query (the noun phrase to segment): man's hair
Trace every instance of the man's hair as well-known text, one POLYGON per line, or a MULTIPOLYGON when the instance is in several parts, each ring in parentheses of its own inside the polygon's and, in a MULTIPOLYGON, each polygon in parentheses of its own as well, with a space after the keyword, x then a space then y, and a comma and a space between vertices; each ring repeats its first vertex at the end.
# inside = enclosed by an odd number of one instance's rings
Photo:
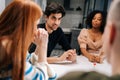
POLYGON ((61 4, 53 2, 49 4, 48 4, 46 8, 44 13, 47 17, 51 15, 53 12, 53 14, 57 13, 61 13, 63 18, 65 15, 65 9, 64 8, 61 4))
POLYGON ((106 22, 106 18, 107 12, 104 12, 99 10, 95 10, 93 11, 89 14, 88 15, 86 20, 86 24, 90 27, 88 28, 92 28, 92 20, 94 16, 98 13, 100 13, 102 16, 102 23, 100 29, 100 30, 103 34, 104 30, 104 29, 106 22))

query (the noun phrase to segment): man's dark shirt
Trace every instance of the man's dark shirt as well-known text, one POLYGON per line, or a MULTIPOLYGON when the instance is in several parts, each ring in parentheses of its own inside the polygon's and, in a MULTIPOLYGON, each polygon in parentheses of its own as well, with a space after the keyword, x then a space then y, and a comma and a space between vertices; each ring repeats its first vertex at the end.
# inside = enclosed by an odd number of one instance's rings
MULTIPOLYGON (((52 51, 55 47, 57 43, 62 46, 62 47, 65 51, 71 49, 71 48, 67 39, 65 35, 64 34, 64 33, 60 27, 58 27, 58 29, 54 31, 50 34, 49 35, 48 47, 47 52, 47 57, 49 57, 50 56, 52 51)), ((32 43, 29 48, 29 53, 31 53, 35 51, 36 47, 37 46, 33 43, 32 43)), ((38 28, 44 28, 45 30, 45 23, 44 24, 40 24, 39 23, 38 28)))

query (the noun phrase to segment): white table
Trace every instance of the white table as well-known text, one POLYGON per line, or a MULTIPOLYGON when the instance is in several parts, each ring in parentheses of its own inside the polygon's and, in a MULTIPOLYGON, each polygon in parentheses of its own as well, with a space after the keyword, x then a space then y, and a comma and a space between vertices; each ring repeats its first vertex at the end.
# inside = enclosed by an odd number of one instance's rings
POLYGON ((110 76, 111 74, 111 65, 106 62, 108 61, 104 60, 102 64, 96 63, 96 66, 94 66, 92 62, 91 62, 85 57, 81 55, 82 56, 77 56, 77 60, 76 63, 72 63, 60 64, 50 64, 51 68, 52 66, 53 68, 57 74, 57 78, 60 77, 65 74, 72 71, 96 71, 104 74, 110 76))

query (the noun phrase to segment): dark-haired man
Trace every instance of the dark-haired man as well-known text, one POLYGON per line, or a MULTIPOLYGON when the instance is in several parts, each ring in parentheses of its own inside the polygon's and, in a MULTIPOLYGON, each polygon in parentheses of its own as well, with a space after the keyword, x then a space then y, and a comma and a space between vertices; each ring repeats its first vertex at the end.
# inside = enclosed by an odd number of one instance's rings
MULTIPOLYGON (((64 34, 63 30, 59 27, 62 19, 65 15, 65 11, 62 5, 61 5, 57 3, 51 2, 53 3, 51 3, 48 5, 47 6, 44 13, 46 22, 42 24, 40 24, 39 23, 38 28, 44 28, 46 31, 47 29, 47 31, 49 35, 49 40, 48 44, 47 57, 48 63, 54 63, 58 61, 70 60, 70 61, 74 62, 76 59, 76 51, 72 49, 71 48, 67 39, 65 35, 64 34), (50 57, 52 51, 55 47, 57 43, 60 44, 65 51, 60 57, 50 57)), ((30 48, 29 52, 31 53, 32 51, 33 53, 36 47, 35 44, 32 44, 30 47, 30 48)))

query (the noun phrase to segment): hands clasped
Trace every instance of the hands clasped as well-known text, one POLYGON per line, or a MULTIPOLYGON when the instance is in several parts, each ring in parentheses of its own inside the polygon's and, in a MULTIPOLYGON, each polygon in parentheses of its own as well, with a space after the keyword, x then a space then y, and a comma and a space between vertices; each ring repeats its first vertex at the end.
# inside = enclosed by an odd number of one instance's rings
POLYGON ((36 55, 38 55, 38 61, 41 62, 48 62, 46 61, 47 59, 46 60, 47 51, 48 37, 48 32, 44 29, 39 28, 36 33, 35 35, 34 42, 37 46, 35 52, 36 55))
POLYGON ((90 54, 88 58, 89 60, 89 61, 93 62, 102 63, 103 62, 103 58, 102 55, 96 55, 90 54))
POLYGON ((70 49, 72 50, 69 50, 65 52, 60 56, 60 60, 62 61, 67 60, 74 62, 76 61, 77 53, 76 55, 76 50, 74 49, 70 49))
POLYGON ((34 38, 34 42, 37 46, 41 46, 39 45, 43 43, 46 44, 48 43, 48 32, 44 29, 39 28, 36 33, 34 38))

